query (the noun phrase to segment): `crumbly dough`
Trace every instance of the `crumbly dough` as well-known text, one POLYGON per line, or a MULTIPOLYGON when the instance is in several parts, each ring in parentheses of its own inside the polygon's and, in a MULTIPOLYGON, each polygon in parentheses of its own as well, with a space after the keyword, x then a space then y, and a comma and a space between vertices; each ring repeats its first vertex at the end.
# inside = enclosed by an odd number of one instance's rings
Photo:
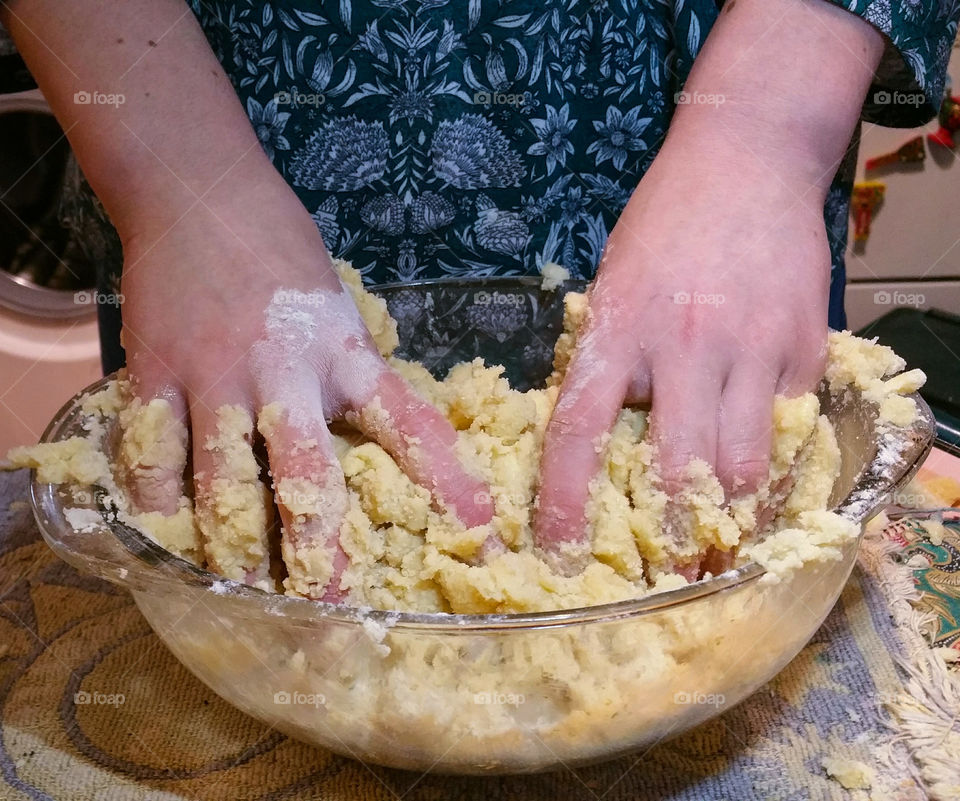
POLYGON ((381 354, 387 356, 393 353, 399 343, 396 321, 389 314, 384 300, 364 290, 361 275, 346 262, 339 260, 334 262, 342 281, 352 297, 381 354))
MULTIPOLYGON (((139 512, 132 508, 127 494, 117 482, 117 477, 126 473, 108 458, 103 445, 109 441, 107 421, 117 420, 123 409, 131 407, 129 388, 124 380, 113 381, 103 390, 84 399, 81 409, 89 415, 85 423, 89 433, 86 437, 77 436, 57 442, 14 448, 7 455, 11 467, 36 469, 39 481, 84 488, 101 486, 107 491, 100 499, 113 517, 144 532, 153 540, 176 555, 196 565, 205 564, 204 548, 190 497, 180 497, 176 513, 166 516, 157 512, 139 512)), ((83 528, 89 527, 92 518, 76 514, 84 508, 79 506, 66 508, 67 520, 84 520, 83 528)), ((91 503, 86 490, 73 494, 77 503, 91 503)), ((144 415, 155 424, 164 425, 156 415, 144 415)), ((174 420, 165 401, 158 401, 166 406, 166 420, 174 420)))
POLYGON ((860 761, 828 757, 824 757, 821 762, 826 773, 846 789, 862 789, 867 790, 871 788, 875 781, 875 775, 872 768, 860 761))
POLYGON ((98 443, 86 437, 75 436, 68 439, 39 446, 27 446, 14 448, 6 455, 12 466, 37 470, 37 478, 43 482, 55 484, 73 483, 86 486, 98 484, 111 475, 111 467, 106 454, 98 448, 98 443))
MULTIPOLYGON (((603 443, 604 467, 591 485, 589 561, 580 576, 559 575, 533 553, 530 526, 543 433, 587 307, 583 295, 566 295, 566 329, 557 344, 554 373, 545 389, 521 394, 509 388, 500 368, 465 362, 438 382, 422 366, 389 358, 389 362, 453 421, 462 460, 488 480, 497 513, 493 524, 509 550, 482 563, 477 559, 489 527, 466 528, 433 508, 426 490, 413 484, 380 446, 339 425, 333 439, 350 495, 339 539, 350 560, 342 579, 351 606, 459 612, 512 612, 594 604, 682 586, 687 580, 671 570, 684 559, 703 550, 761 563, 766 576, 697 601, 606 620, 561 626, 435 631, 392 625, 392 614, 376 619, 357 609, 356 626, 318 616, 288 620, 277 595, 263 595, 255 608, 236 600, 229 580, 198 589, 168 582, 133 589, 139 607, 163 640, 191 670, 237 706, 295 736, 377 762, 413 767, 516 770, 612 755, 671 736, 737 702, 765 681, 807 640, 831 607, 853 558, 859 526, 827 511, 840 456, 834 431, 814 395, 776 400, 770 478, 758 493, 726 506, 717 480, 702 462, 689 466, 690 488, 676 506, 660 490, 644 412, 625 408, 603 443), (276 703, 276 691, 323 699, 315 705, 276 703)), ((232 516, 225 531, 198 525, 191 496, 184 496, 175 515, 138 514, 121 488, 132 469, 175 469, 187 455, 174 446, 184 436, 165 401, 136 406, 122 378, 83 402, 89 436, 13 451, 13 465, 35 467, 41 480, 82 487, 66 518, 82 533, 99 524, 79 495, 92 484, 104 487, 110 514, 143 530, 176 555, 209 567, 223 548, 231 559, 265 534, 258 514, 232 516), (126 453, 132 464, 120 465, 105 454, 126 453), (110 433, 118 419, 126 449, 110 433)), ((888 350, 840 333, 830 337, 829 389, 867 394, 889 426, 913 420, 906 393, 920 381, 916 372, 892 376, 902 366, 888 350)), ((363 293, 357 275, 344 274, 382 354, 391 353, 397 334, 382 302, 363 293)), ((219 443, 209 443, 227 457, 251 429, 251 420, 221 408, 219 443)), ((876 784, 864 764, 824 759, 824 770, 850 788, 876 784)), ((246 455, 235 452, 243 468, 222 470, 221 494, 242 497, 255 479, 246 455)), ((329 573, 328 564, 297 565, 286 558, 288 595, 329 573)), ((275 487, 297 511, 314 487, 275 487)), ((266 431, 281 411, 267 408, 257 424, 266 431)))
POLYGON ((562 266, 553 262, 549 262, 544 264, 541 270, 541 289, 548 291, 554 290, 570 279, 570 272, 562 266))
POLYGON ((915 402, 906 395, 916 391, 925 383, 926 377, 922 370, 916 369, 904 372, 905 361, 890 348, 878 344, 876 338, 869 340, 859 338, 846 331, 830 336, 828 363, 825 376, 831 390, 836 392, 849 388, 858 389, 867 401, 877 405, 880 419, 897 426, 908 426, 918 412, 915 402))
MULTIPOLYGON (((644 411, 624 408, 603 443, 604 467, 592 483, 587 511, 591 534, 585 568, 574 576, 561 575, 535 553, 531 524, 543 435, 587 308, 584 295, 567 294, 564 331, 556 345, 554 371, 545 388, 522 393, 511 389, 500 367, 477 360, 456 365, 441 382, 422 366, 389 356, 397 344, 397 329, 383 302, 364 291, 358 274, 341 262, 341 273, 376 343, 391 365, 450 420, 459 434, 458 453, 465 465, 488 482, 496 513, 491 525, 467 529, 453 516, 433 508, 428 491, 414 484, 378 444, 340 430, 335 443, 349 495, 339 539, 349 561, 340 581, 348 604, 373 608, 466 613, 530 612, 587 606, 634 597, 687 583, 677 570, 706 554, 721 555, 723 565, 752 558, 767 567, 773 579, 809 561, 839 559, 839 546, 857 536, 857 526, 825 510, 839 469, 840 453, 833 430, 813 394, 775 400, 773 448, 768 481, 755 493, 725 506, 723 488, 705 463, 693 460, 688 468, 688 489, 674 500, 661 490, 644 411), (508 548, 482 560, 481 547, 492 530, 508 548)), ((245 411, 228 406, 218 410, 219 438, 203 447, 223 452, 226 468, 212 482, 214 501, 207 515, 194 516, 192 499, 184 497, 176 515, 140 514, 121 498, 120 506, 166 548, 237 580, 272 588, 262 561, 270 555, 266 535, 272 512, 269 495, 247 446, 254 424, 245 411)), ((81 438, 11 453, 14 463, 39 468, 42 481, 102 483, 112 475, 157 466, 143 455, 148 450, 163 464, 186 462, 186 431, 164 441, 159 428, 172 425, 169 406, 160 399, 142 407, 123 403, 128 389, 122 381, 108 388, 105 398, 86 401, 90 412, 108 418, 118 414, 123 434, 113 473, 104 453, 81 438)), ((893 376, 904 364, 891 350, 844 333, 831 335, 826 381, 833 392, 856 389, 877 406, 882 420, 906 426, 917 412, 913 400, 902 396, 923 384, 920 370, 893 376)), ((282 589, 299 595, 317 575, 329 575, 331 564, 291 565, 292 554, 284 551, 289 575, 282 589)))
POLYGON ((272 524, 273 512, 272 496, 268 487, 260 478, 259 466, 249 445, 255 424, 249 413, 240 406, 226 405, 217 409, 217 433, 199 446, 212 456, 214 467, 210 476, 197 475, 195 485, 197 501, 196 521, 205 543, 205 552, 210 569, 229 578, 270 589, 268 532, 272 524))

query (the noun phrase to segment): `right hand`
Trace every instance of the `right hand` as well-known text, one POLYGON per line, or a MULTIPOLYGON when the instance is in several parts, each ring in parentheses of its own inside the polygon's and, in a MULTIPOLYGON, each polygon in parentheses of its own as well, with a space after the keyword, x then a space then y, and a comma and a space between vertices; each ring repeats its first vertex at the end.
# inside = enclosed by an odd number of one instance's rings
MULTIPOLYGON (((348 293, 342 286, 311 217, 279 176, 244 183, 257 189, 198 203, 166 230, 121 231, 125 258, 123 278, 123 341, 134 392, 145 404, 155 397, 168 400, 176 417, 190 424, 198 521, 223 499, 223 478, 229 477, 228 455, 240 447, 248 464, 254 423, 267 405, 279 412, 262 421, 283 529, 283 552, 294 587, 311 598, 341 600, 340 575, 347 561, 339 543, 340 524, 347 507, 347 492, 326 421, 343 417, 390 452, 412 480, 430 490, 436 504, 454 512, 468 526, 486 524, 493 513, 484 482, 466 473, 454 454, 456 431, 438 411, 419 396, 380 356, 348 293), (226 444, 218 433, 217 409, 239 406, 249 417, 249 429, 226 444), (322 563, 332 557, 332 575, 321 587, 307 566, 322 563), (290 502, 283 487, 315 489, 305 513, 302 496, 290 502)), ((181 473, 174 466, 139 477, 131 491, 141 511, 175 512, 182 489, 181 473)), ((248 565, 242 578, 252 583, 264 577, 265 564, 248 565)))

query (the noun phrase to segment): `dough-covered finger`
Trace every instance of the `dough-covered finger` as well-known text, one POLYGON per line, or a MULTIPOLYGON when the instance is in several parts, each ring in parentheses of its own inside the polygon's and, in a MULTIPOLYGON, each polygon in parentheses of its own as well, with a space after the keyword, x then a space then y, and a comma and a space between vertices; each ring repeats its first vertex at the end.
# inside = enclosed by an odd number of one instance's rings
MULTIPOLYGON (((265 406, 260 412, 258 426, 266 441, 273 478, 275 498, 283 524, 281 550, 288 572, 286 588, 309 598, 333 602, 342 601, 340 578, 347 563, 347 558, 340 544, 340 528, 348 507, 347 492, 344 477, 335 453, 333 443, 318 403, 313 414, 292 411, 279 401, 265 406)), ((315 388, 315 397, 319 398, 319 388, 315 388)))
POLYGON ((734 368, 723 389, 719 419, 716 473, 729 498, 755 492, 768 476, 773 426, 773 410, 775 378, 768 372, 748 366, 734 368))
POLYGON ((535 522, 535 536, 538 547, 545 553, 553 555, 565 573, 577 569, 577 556, 569 551, 571 545, 586 547, 585 507, 588 500, 590 483, 600 468, 602 455, 601 439, 610 430, 622 405, 631 375, 638 366, 598 358, 593 342, 601 337, 601 331, 588 332, 581 338, 561 387, 559 397, 546 430, 540 470, 540 483, 535 522))
MULTIPOLYGON (((797 448, 784 475, 779 475, 768 488, 762 488, 755 511, 755 525, 753 530, 744 535, 744 540, 755 541, 768 533, 770 528, 780 513, 784 511, 785 505, 796 487, 801 474, 801 468, 815 451, 829 452, 830 448, 826 443, 818 441, 824 438, 829 442, 833 436, 825 430, 825 424, 819 420, 809 430, 797 448)), ((825 506, 829 498, 823 497, 820 502, 825 506)), ((746 497, 744 501, 749 501, 751 497, 746 497)))
POLYGON ((200 401, 191 399, 191 417, 196 520, 202 534, 207 561, 213 570, 233 580, 272 590, 267 533, 272 523, 273 509, 270 491, 259 476, 259 466, 252 449, 253 419, 248 409, 241 405, 225 404, 213 411, 200 401))
POLYGON ((656 449, 657 466, 668 500, 664 516, 665 531, 674 548, 674 572, 696 581, 700 567, 700 548, 693 531, 694 521, 689 510, 691 500, 705 488, 696 486, 698 472, 691 462, 700 459, 712 468, 716 465, 717 430, 721 392, 721 382, 718 376, 703 367, 705 360, 693 361, 675 359, 654 371, 652 383, 651 435, 656 449))
POLYGON ((129 372, 133 400, 119 414, 120 433, 117 464, 122 466, 124 483, 128 486, 132 502, 138 512, 156 512, 169 517, 177 512, 183 492, 183 479, 187 461, 188 434, 186 424, 186 402, 169 372, 158 360, 147 353, 130 361, 139 369, 129 372))
POLYGON ((702 460, 712 467, 716 464, 717 434, 721 396, 721 378, 708 368, 709 360, 685 356, 662 361, 655 368, 653 379, 651 419, 651 435, 657 449, 657 462, 667 494, 673 494, 683 489, 687 479, 688 465, 692 459, 702 460))
POLYGON ((376 441, 391 454, 406 474, 416 483, 428 489, 439 507, 452 511, 468 528, 489 523, 494 512, 489 488, 483 480, 468 473, 456 455, 457 434, 451 423, 433 406, 421 398, 399 374, 387 369, 379 377, 372 397, 354 405, 354 409, 346 415, 348 421, 376 441))

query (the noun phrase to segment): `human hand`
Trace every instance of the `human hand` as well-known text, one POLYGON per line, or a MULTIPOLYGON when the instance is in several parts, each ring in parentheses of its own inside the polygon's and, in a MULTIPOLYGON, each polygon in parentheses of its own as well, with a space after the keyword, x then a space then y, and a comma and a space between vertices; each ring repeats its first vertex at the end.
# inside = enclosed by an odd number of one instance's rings
MULTIPOLYGON (((134 392, 145 403, 160 397, 170 402, 175 418, 190 421, 197 521, 207 538, 208 559, 229 577, 251 583, 264 579, 269 563, 263 531, 239 531, 237 521, 246 515, 252 529, 263 528, 263 491, 252 449, 255 421, 265 439, 283 530, 283 552, 292 587, 309 598, 340 599, 339 578, 347 560, 339 545, 339 528, 348 503, 346 489, 326 421, 342 417, 390 452, 408 476, 431 491, 436 503, 454 512, 468 527, 488 523, 493 512, 484 483, 466 473, 453 452, 456 434, 449 422, 385 363, 335 271, 311 218, 275 172, 255 182, 258 192, 230 191, 197 205, 165 231, 150 228, 124 233, 124 340, 134 392)), ((182 464, 169 464, 135 475, 134 497, 141 510, 174 513, 181 490, 182 464)), ((166 437, 178 436, 172 425, 166 437)))
MULTIPOLYGON (((585 544, 584 511, 589 482, 599 466, 598 437, 608 430, 622 402, 652 401, 652 431, 667 492, 677 492, 688 459, 699 456, 714 466, 727 491, 745 492, 765 477, 770 441, 771 406, 774 392, 795 395, 813 387, 821 373, 825 357, 829 259, 822 214, 826 192, 850 142, 865 95, 884 48, 883 37, 869 23, 828 2, 742 0, 724 5, 683 87, 693 100, 678 106, 665 143, 612 233, 589 300, 590 312, 546 434, 535 535, 542 551, 562 557, 564 543, 585 544)), ((689 578, 697 578, 697 564, 674 566, 689 578)))
MULTIPOLYGON (((651 430, 665 491, 673 497, 684 487, 686 465, 696 457, 713 466, 728 495, 754 491, 768 473, 774 393, 795 396, 813 388, 822 375, 825 360, 830 262, 822 214, 822 194, 801 195, 751 159, 712 159, 708 150, 692 155, 689 149, 670 147, 669 139, 611 233, 598 275, 588 294, 588 312, 546 433, 536 527, 540 548, 559 555, 564 544, 585 541, 584 510, 591 480, 600 467, 600 441, 624 404, 651 403, 651 430)), ((698 564, 674 566, 695 580, 698 564)))

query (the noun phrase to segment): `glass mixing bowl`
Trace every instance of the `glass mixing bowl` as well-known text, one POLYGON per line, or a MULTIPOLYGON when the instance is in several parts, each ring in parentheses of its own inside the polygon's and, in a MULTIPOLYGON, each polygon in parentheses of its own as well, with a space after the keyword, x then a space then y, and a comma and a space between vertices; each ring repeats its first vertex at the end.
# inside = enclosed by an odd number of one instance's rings
MULTIPOLYGON (((344 607, 268 593, 232 582, 175 558, 138 531, 102 515, 102 524, 77 532, 63 513, 68 506, 103 510, 102 488, 51 485, 33 481, 32 500, 44 539, 66 562, 128 589, 154 631, 184 665, 229 703, 295 737, 368 762, 414 770, 472 774, 538 771, 608 759, 679 734, 741 701, 770 679, 801 650, 833 606, 854 564, 858 542, 850 542, 835 561, 809 563, 777 583, 754 563, 676 590, 601 606, 546 613, 484 616, 390 612, 344 607)), ((562 325, 562 291, 547 292, 531 279, 492 279, 385 287, 380 289, 399 325, 402 357, 419 359, 440 374, 456 362, 479 355, 507 365, 512 382, 522 388, 540 383, 549 371, 552 345, 562 325)), ((914 473, 931 447, 935 427, 927 406, 917 397, 922 414, 909 429, 879 425, 870 409, 851 391, 835 397, 822 391, 823 407, 837 428, 844 462, 834 492, 835 509, 861 524, 914 473)), ((71 400, 46 429, 45 443, 84 434, 81 397, 103 387, 105 379, 71 400)))

